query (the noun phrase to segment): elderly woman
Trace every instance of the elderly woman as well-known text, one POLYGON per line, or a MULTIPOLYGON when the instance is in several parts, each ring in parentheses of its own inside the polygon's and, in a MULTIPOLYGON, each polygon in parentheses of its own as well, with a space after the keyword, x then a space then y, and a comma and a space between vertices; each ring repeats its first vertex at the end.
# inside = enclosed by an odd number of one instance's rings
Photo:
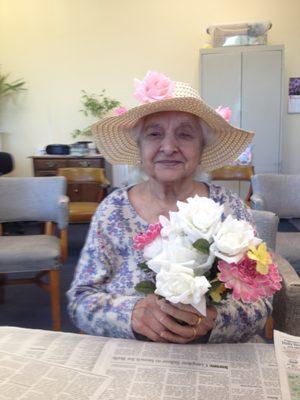
POLYGON ((235 342, 248 340, 262 329, 272 308, 270 301, 262 299, 252 304, 246 304, 229 298, 215 307, 210 305, 204 318, 190 305, 172 304, 154 294, 142 295, 135 290, 135 285, 147 278, 146 273, 137 266, 144 260, 142 252, 133 248, 133 238, 137 233, 145 231, 150 224, 157 223, 160 215, 168 216, 170 210, 177 211, 176 203, 196 195, 207 197, 223 205, 225 210, 223 217, 230 214, 237 218, 251 222, 251 218, 242 201, 228 190, 196 181, 194 177, 199 166, 207 171, 232 163, 251 142, 253 134, 233 127, 217 113, 203 102, 195 90, 183 83, 171 81, 161 73, 149 72, 143 81, 135 81, 136 96, 142 104, 119 115, 106 118, 94 126, 95 141, 101 152, 110 163, 139 165, 149 179, 136 185, 115 190, 101 203, 93 219, 85 246, 82 251, 73 283, 69 292, 69 312, 76 326, 89 334, 127 338, 146 338, 153 341, 178 343, 199 342, 235 342))

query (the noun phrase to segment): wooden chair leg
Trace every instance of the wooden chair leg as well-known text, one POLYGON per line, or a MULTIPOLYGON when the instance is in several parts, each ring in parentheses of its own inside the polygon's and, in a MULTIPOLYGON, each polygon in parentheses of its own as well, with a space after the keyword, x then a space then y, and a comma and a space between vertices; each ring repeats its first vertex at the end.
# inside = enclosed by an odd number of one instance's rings
POLYGON ((274 324, 273 317, 271 316, 269 317, 268 318, 265 327, 265 336, 267 340, 273 340, 273 322, 274 324))
POLYGON ((63 263, 67 260, 68 254, 68 233, 66 227, 65 229, 61 229, 60 233, 61 243, 61 260, 63 263))
POLYGON ((51 221, 47 221, 46 223, 45 221, 44 234, 49 235, 54 235, 55 227, 53 222, 51 221))
POLYGON ((51 302, 52 322, 53 330, 56 331, 60 331, 61 329, 60 307, 60 303, 59 282, 59 270, 51 270, 50 272, 49 270, 50 282, 50 290, 51 302))

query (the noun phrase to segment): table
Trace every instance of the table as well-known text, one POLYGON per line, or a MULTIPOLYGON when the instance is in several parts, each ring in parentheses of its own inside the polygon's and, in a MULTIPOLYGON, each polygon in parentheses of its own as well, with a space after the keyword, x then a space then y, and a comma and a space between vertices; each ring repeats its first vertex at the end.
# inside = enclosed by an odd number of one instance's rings
POLYGON ((2 398, 19 399, 95 399, 128 400, 172 400, 185 399, 194 400, 221 399, 234 400, 247 399, 281 399, 277 364, 273 345, 257 343, 235 344, 200 344, 182 345, 155 343, 121 339, 114 339, 78 334, 8 327, 0 327, 0 362, 1 368, 0 391, 2 398), (5 398, 5 392, 11 395, 5 398))

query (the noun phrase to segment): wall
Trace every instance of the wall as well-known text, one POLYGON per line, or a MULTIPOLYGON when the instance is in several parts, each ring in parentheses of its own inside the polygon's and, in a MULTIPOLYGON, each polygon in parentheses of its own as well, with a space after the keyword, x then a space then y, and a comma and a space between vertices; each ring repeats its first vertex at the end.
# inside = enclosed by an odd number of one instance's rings
MULTIPOLYGON (((11 72, 11 79, 24 78, 28 91, 15 100, 1 105, 0 128, 7 133, 2 134, 2 148, 12 153, 16 159, 15 175, 31 175, 31 164, 28 158, 38 147, 51 143, 70 143, 74 141, 70 134, 74 129, 86 126, 89 121, 79 113, 81 91, 98 92, 105 88, 109 96, 117 98, 127 107, 135 104, 132 94, 133 78, 142 78, 149 68, 163 72, 175 80, 186 81, 199 89, 199 48, 207 42, 206 27, 212 24, 245 21, 261 21, 270 19, 274 25, 269 34, 269 44, 284 44, 286 48, 286 95, 289 76, 300 76, 300 54, 299 50, 300 28, 300 0, 288 0, 281 2, 254 0, 250 1, 238 0, 214 0, 206 1, 186 0, 182 3, 171 0, 62 0, 0 0, 0 51, 2 72, 11 72)), ((285 114, 283 154, 284 173, 300 173, 300 150, 299 114, 292 115, 286 114, 287 105, 284 101, 285 114)))

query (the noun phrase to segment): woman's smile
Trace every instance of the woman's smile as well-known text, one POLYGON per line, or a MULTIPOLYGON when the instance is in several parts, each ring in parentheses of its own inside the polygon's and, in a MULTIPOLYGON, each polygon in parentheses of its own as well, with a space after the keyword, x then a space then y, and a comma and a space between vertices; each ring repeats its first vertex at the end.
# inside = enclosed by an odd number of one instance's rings
POLYGON ((180 165, 184 164, 183 163, 183 161, 175 160, 157 160, 159 161, 155 161, 154 163, 160 165, 160 166, 169 167, 174 167, 180 165))

